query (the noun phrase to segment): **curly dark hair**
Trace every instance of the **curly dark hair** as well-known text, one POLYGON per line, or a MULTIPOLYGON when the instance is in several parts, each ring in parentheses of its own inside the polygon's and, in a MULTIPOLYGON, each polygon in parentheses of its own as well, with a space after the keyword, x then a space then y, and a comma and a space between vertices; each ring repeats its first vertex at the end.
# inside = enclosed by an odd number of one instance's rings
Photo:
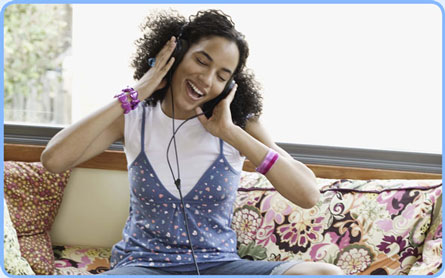
MULTIPOLYGON (((240 54, 239 61, 236 69, 232 76, 238 86, 237 91, 230 107, 233 122, 240 127, 245 128, 246 121, 252 117, 260 117, 262 110, 262 98, 260 92, 260 85, 255 79, 253 73, 245 68, 246 61, 249 54, 249 50, 248 45, 243 35, 235 29, 235 25, 230 17, 219 10, 213 10, 199 11, 196 15, 192 16, 187 20, 176 11, 170 9, 169 11, 157 12, 150 15, 146 18, 146 22, 140 27, 144 35, 135 42, 137 49, 131 64, 135 69, 133 77, 138 81, 149 69, 148 59, 155 56, 172 36, 181 36, 190 46, 204 38, 214 36, 220 36, 236 43, 240 54)), ((145 100, 145 104, 154 106, 159 100, 163 100, 169 85, 155 92, 145 100)))

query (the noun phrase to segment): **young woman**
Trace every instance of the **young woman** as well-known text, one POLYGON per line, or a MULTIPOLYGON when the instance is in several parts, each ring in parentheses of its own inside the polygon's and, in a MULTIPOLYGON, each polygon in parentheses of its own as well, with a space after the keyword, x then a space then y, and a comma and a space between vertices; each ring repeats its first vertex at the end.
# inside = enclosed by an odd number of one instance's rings
POLYGON ((133 88, 123 89, 116 99, 88 117, 64 129, 51 140, 42 155, 42 162, 49 171, 59 172, 73 167, 101 153, 117 140, 123 138, 128 163, 130 186, 130 214, 123 231, 123 239, 113 247, 111 261, 112 269, 104 274, 197 274, 259 274, 285 274, 298 275, 342 274, 340 269, 330 264, 306 262, 273 262, 241 260, 236 252, 236 234, 231 228, 232 209, 243 163, 246 157, 266 176, 280 193, 294 203, 304 208, 313 207, 319 198, 314 174, 305 166, 276 145, 259 120, 262 106, 257 84, 244 68, 249 51, 244 36, 235 29, 230 17, 217 10, 200 11, 188 20, 172 12, 149 17, 144 27, 144 36, 137 41, 137 51, 133 61, 136 83, 133 88), (221 95, 225 96, 216 106, 208 103, 221 95))

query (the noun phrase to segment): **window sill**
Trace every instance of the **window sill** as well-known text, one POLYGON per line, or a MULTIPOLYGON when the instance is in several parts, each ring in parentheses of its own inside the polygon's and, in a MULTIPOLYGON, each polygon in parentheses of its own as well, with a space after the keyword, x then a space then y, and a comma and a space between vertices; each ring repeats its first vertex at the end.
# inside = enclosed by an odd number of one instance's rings
MULTIPOLYGON (((321 178, 342 179, 346 178, 349 179, 441 179, 442 175, 438 174, 415 172, 387 170, 339 166, 306 164, 315 174, 316 176, 321 178)), ((123 151, 113 150, 106 150, 101 154, 79 165, 80 168, 88 168, 127 171, 127 163, 125 155, 123 151)), ((4 161, 22 161, 31 162, 40 161, 40 156, 45 147, 40 145, 14 144, 4 143, 4 161)), ((246 161, 243 168, 244 171, 254 171, 255 167, 252 163, 246 161)))

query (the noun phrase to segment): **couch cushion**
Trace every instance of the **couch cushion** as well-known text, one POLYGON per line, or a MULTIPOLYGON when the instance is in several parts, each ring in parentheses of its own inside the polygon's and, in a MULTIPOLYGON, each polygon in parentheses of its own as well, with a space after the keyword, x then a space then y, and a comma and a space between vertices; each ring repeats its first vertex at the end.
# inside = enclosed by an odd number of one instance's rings
POLYGON ((322 261, 338 265, 348 274, 408 274, 412 266, 422 255, 423 243, 431 221, 432 211, 438 195, 441 195, 441 180, 424 181, 404 180, 335 180, 317 179, 322 196, 317 205, 310 209, 302 209, 282 197, 262 175, 255 173, 243 173, 234 211, 233 226, 237 233, 239 254, 245 258, 276 260, 288 260, 295 259, 311 261, 322 261))
POLYGON ((425 239, 424 246, 421 259, 420 259, 414 264, 409 273, 409 275, 432 275, 439 272, 442 267, 442 195, 436 197, 438 197, 434 207, 433 220, 425 239))
POLYGON ((60 174, 49 173, 39 162, 27 163, 29 162, 16 162, 6 161, 4 164, 4 190, 6 202, 10 212, 12 222, 17 232, 20 245, 20 249, 23 256, 30 264, 33 270, 37 274, 53 274, 54 270, 54 257, 51 248, 50 238, 48 233, 53 222, 62 199, 64 189, 68 181, 71 171, 67 171, 60 174))

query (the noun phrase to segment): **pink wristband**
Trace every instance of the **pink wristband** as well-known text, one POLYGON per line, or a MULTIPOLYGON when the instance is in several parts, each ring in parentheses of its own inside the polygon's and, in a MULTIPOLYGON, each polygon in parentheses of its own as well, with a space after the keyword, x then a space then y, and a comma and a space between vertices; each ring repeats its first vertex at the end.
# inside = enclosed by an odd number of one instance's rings
POLYGON ((267 173, 274 164, 278 158, 279 157, 278 153, 273 150, 274 149, 269 149, 268 154, 267 152, 266 156, 262 162, 255 170, 260 173, 264 175, 267 173))

